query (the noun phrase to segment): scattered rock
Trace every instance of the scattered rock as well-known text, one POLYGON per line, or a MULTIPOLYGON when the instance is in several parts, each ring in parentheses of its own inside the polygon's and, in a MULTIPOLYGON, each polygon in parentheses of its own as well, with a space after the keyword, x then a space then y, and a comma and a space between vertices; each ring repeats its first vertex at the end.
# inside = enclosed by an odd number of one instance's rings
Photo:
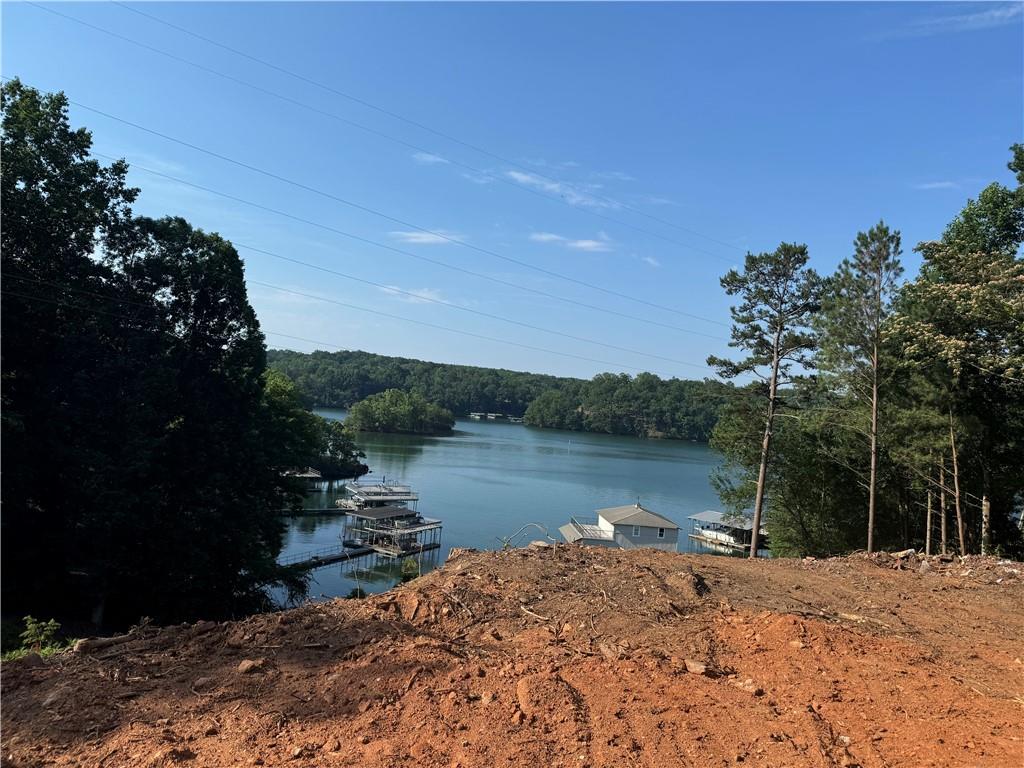
POLYGON ((240 674, 250 674, 262 671, 265 669, 267 662, 266 658, 259 658, 257 659, 245 659, 240 662, 237 668, 237 672, 240 674))
POLYGON ((687 672, 692 674, 703 675, 707 674, 708 668, 706 664, 688 658, 684 660, 685 667, 687 672))
POLYGON ((209 687, 213 682, 213 678, 208 676, 203 676, 195 679, 192 684, 192 688, 195 690, 201 690, 209 687))

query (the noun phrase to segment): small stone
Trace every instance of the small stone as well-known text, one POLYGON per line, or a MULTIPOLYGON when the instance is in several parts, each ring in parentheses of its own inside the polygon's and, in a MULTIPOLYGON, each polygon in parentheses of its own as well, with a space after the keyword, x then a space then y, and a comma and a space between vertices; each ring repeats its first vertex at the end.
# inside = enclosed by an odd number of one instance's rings
POLYGON ((325 751, 332 752, 337 752, 341 749, 341 745, 339 739, 331 739, 324 743, 323 748, 325 751))
POLYGON ((30 652, 20 659, 21 666, 32 668, 45 666, 45 662, 39 653, 34 652, 30 652))
POLYGON ((245 659, 240 662, 237 668, 238 674, 249 674, 261 671, 266 667, 266 658, 259 658, 257 659, 245 659))
POLYGON ((370 742, 370 738, 368 735, 364 735, 360 737, 359 742, 364 745, 368 744, 370 742))
POLYGON ((690 659, 685 659, 684 662, 687 673, 702 675, 707 673, 707 664, 690 659))
POLYGON ((521 710, 517 709, 513 714, 511 719, 512 725, 520 725, 525 722, 526 716, 521 710))
POLYGON ((932 571, 933 569, 932 565, 926 560, 923 560, 920 565, 918 571, 922 574, 926 574, 932 571))
POLYGON ((789 641, 788 645, 792 647, 797 649, 801 649, 805 647, 804 643, 800 640, 795 640, 789 641))
POLYGON ((213 682, 213 678, 208 676, 197 677, 193 682, 192 687, 197 690, 205 688, 209 686, 213 682))
POLYGON ((372 703, 368 700, 362 700, 359 705, 358 708, 361 713, 364 713, 368 711, 372 703))

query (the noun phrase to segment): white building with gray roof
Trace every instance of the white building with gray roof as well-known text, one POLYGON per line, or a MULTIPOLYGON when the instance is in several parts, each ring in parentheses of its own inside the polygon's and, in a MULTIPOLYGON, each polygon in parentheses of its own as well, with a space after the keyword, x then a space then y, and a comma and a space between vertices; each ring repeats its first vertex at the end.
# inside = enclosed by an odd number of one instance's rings
POLYGON ((596 510, 596 518, 571 518, 569 523, 560 527, 560 532, 567 542, 593 546, 628 548, 648 547, 669 551, 676 551, 678 542, 679 526, 671 520, 636 503, 637 504, 596 510))

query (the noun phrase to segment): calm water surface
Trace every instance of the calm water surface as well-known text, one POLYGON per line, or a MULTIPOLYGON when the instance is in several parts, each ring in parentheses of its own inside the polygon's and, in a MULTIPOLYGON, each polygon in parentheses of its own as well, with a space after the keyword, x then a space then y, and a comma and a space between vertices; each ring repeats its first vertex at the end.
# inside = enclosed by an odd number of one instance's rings
MULTIPOLYGON (((690 551, 688 515, 720 506, 709 480, 710 471, 721 462, 718 455, 702 444, 536 429, 517 424, 458 419, 453 436, 439 438, 363 433, 358 440, 372 472, 361 481, 400 480, 410 483, 420 496, 419 512, 444 521, 441 551, 423 555, 423 571, 443 561, 451 547, 500 548, 504 538, 513 537, 516 545, 544 537, 535 527, 516 535, 526 523, 537 523, 561 542, 557 529, 572 516, 593 516, 595 509, 634 503, 639 499, 644 506, 667 516, 681 526, 679 550, 690 551)), ((400 565, 376 563, 365 557, 356 571, 351 565, 326 566, 311 573, 310 598, 347 595, 356 585, 369 592, 383 591, 395 583, 400 565)), ((290 519, 282 557, 337 544, 343 521, 342 517, 303 517, 290 519)), ((306 507, 331 507, 341 488, 337 488, 325 487, 307 498, 306 507)), ((343 419, 345 411, 324 409, 316 411, 327 418, 343 419)))

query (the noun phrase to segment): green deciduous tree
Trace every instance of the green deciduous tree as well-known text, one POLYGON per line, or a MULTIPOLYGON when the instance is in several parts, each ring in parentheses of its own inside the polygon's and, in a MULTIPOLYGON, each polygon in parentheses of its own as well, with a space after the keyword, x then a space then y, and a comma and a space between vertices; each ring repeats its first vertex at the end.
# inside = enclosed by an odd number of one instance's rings
POLYGON ((389 433, 421 434, 434 435, 451 433, 454 425, 454 417, 450 411, 429 402, 419 394, 392 389, 369 397, 355 404, 349 411, 345 421, 345 427, 353 432, 365 431, 389 433))
POLYGON ((733 321, 730 345, 747 353, 745 357, 736 361, 710 356, 707 361, 726 379, 750 374, 764 383, 755 389, 766 400, 757 479, 754 498, 753 526, 750 556, 756 558, 771 448, 772 432, 779 407, 779 389, 791 382, 793 373, 808 362, 808 354, 815 344, 809 326, 812 316, 819 309, 821 280, 813 270, 807 267, 808 253, 805 245, 782 243, 774 252, 747 253, 743 273, 731 269, 720 281, 728 296, 740 296, 740 303, 730 309, 733 321))
POLYGON ((268 605, 266 587, 290 578, 276 563, 283 532, 279 510, 296 502, 299 487, 282 474, 323 454, 324 429, 299 412, 280 382, 266 379, 264 339, 246 293, 242 263, 232 244, 179 218, 136 218, 129 208, 136 192, 125 184, 125 163, 103 167, 89 157, 90 134, 70 128, 63 96, 45 96, 14 81, 3 86, 2 244, 3 292, 3 592, 6 605, 46 615, 91 615, 94 621, 122 624, 146 615, 158 620, 226 616, 268 605))

